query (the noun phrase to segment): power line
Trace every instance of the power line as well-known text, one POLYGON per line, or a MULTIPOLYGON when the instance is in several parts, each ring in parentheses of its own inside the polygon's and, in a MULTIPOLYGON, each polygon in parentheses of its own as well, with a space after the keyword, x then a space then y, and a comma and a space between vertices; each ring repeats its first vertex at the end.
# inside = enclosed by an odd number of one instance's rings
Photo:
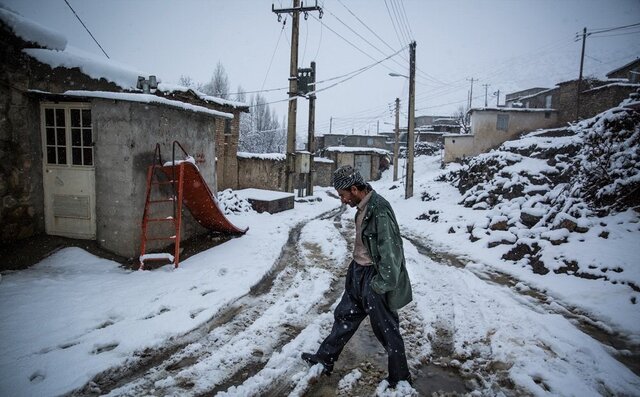
POLYGON ((403 39, 401 39, 401 38, 396 27, 395 23, 388 6, 387 1, 388 0, 384 0, 385 6, 387 10, 387 12, 392 23, 392 24, 400 45, 403 45, 403 39))
POLYGON ((64 0, 67 5, 85 29, 89 34, 94 41, 102 51, 107 58, 110 59, 110 58, 103 48, 85 24, 72 7, 67 0, 64 0))
POLYGON ((283 24, 273 53, 267 70, 261 87, 261 91, 263 89, 269 74, 275 55, 284 31, 285 24, 283 24))

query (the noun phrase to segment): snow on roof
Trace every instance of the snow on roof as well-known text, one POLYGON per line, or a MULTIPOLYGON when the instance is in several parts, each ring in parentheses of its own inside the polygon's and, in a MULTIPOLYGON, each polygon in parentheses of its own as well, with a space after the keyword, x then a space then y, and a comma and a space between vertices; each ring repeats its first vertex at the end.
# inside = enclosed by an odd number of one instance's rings
POLYGON ((586 93, 595 91, 606 88, 613 87, 633 87, 640 88, 640 84, 634 83, 630 83, 615 82, 603 85, 587 90, 586 90, 581 93, 586 93))
MULTIPOLYGON (((149 76, 150 74, 139 70, 131 66, 109 59, 86 52, 71 46, 67 46, 67 39, 61 34, 47 28, 4 8, 0 4, 0 20, 9 26, 17 36, 28 42, 32 42, 46 48, 25 48, 23 52, 39 61, 52 67, 79 68, 81 72, 96 80, 104 79, 115 84, 125 90, 137 90, 138 76, 149 76)), ((191 90, 196 96, 205 101, 236 108, 241 107, 249 107, 246 103, 228 100, 207 95, 201 92, 191 90)), ((189 88, 175 84, 163 83, 158 77, 158 87, 161 91, 168 92, 178 91, 187 92, 189 88)))
POLYGON ((0 5, 0 20, 6 24, 17 36, 28 42, 32 42, 49 49, 62 51, 66 48, 67 42, 66 37, 24 17, 14 12, 7 9, 0 5))
POLYGON ((374 152, 380 154, 388 154, 391 152, 384 149, 365 147, 358 147, 336 146, 332 146, 327 148, 324 150, 331 152, 342 152, 353 153, 364 152, 369 153, 374 152))
POLYGON ((481 108, 473 108, 468 111, 471 113, 477 111, 487 111, 510 112, 544 112, 557 111, 556 109, 548 108, 520 108, 498 107, 500 108, 492 107, 483 107, 481 108))
POLYGON ((65 51, 58 51, 46 49, 40 49, 30 48, 22 51, 41 62, 54 68, 58 67, 73 68, 77 67, 85 74, 94 79, 98 80, 102 78, 115 84, 124 89, 131 90, 135 90, 138 76, 142 75, 147 76, 148 74, 135 70, 124 64, 108 59, 102 58, 72 47, 68 47, 65 51))
POLYGON ((208 95, 192 88, 176 84, 170 83, 158 83, 158 89, 162 91, 169 92, 186 92, 190 91, 195 94, 199 98, 208 102, 212 102, 220 105, 234 107, 232 108, 247 107, 249 106, 246 102, 234 101, 208 95))
POLYGON ((322 157, 314 157, 314 162, 323 163, 334 163, 334 161, 330 159, 322 157))
POLYGON ((273 160, 280 161, 284 161, 286 158, 285 154, 279 153, 256 153, 242 152, 238 152, 237 157, 250 159, 273 160))
POLYGON ((542 94, 545 94, 549 92, 553 91, 557 89, 555 86, 554 88, 550 88, 542 91, 536 92, 536 93, 525 96, 518 98, 518 102, 519 100, 520 102, 524 100, 538 96, 542 94))
POLYGON ((55 93, 44 92, 36 90, 30 90, 30 92, 52 95, 62 95, 74 97, 84 97, 119 100, 134 102, 165 105, 182 109, 193 111, 193 112, 206 114, 217 117, 221 117, 230 119, 234 118, 233 114, 214 110, 204 107, 195 105, 180 101, 168 99, 151 94, 114 92, 106 91, 89 91, 73 90, 67 91, 61 94, 55 93))

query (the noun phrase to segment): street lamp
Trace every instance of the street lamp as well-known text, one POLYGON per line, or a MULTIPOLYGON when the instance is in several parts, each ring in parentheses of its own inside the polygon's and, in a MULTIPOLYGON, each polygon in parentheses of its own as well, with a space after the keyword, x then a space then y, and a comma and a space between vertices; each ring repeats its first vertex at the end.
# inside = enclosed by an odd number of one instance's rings
POLYGON ((405 200, 413 196, 413 185, 414 163, 414 147, 415 143, 414 130, 415 108, 415 56, 416 42, 414 41, 409 44, 410 54, 410 72, 408 76, 392 72, 388 75, 394 77, 403 77, 409 79, 409 91, 408 112, 407 157, 405 192, 405 200))

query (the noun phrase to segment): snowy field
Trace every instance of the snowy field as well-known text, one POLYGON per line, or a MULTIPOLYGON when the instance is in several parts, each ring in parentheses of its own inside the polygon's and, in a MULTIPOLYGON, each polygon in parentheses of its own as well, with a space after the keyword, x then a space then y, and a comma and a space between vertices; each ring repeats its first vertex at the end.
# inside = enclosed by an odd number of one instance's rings
MULTIPOLYGON (((128 271, 75 247, 62 250, 27 270, 3 273, 0 285, 0 339, 0 396, 48 396, 66 393, 83 386, 97 374, 112 367, 126 366, 137 353, 160 347, 202 325, 244 295, 274 266, 293 226, 305 221, 298 243, 309 271, 292 274, 285 294, 266 298, 260 319, 240 334, 219 330, 219 338, 229 338, 229 347, 218 350, 179 374, 196 380, 194 391, 211 388, 228 375, 215 369, 242 366, 242 360, 262 345, 266 365, 255 375, 219 395, 258 395, 276 379, 288 376, 297 385, 290 395, 303 395, 317 368, 307 371, 298 353, 315 349, 331 323, 330 312, 312 315, 313 304, 330 288, 330 268, 312 267, 319 256, 327 263, 343 264, 350 253, 329 220, 310 220, 340 205, 338 200, 328 195, 328 189, 316 189, 320 202, 296 203, 295 209, 274 215, 249 213, 230 216, 234 224, 251 227, 248 234, 184 260, 177 271, 169 265, 153 271, 128 271), (281 347, 269 337, 276 324, 303 328, 295 338, 281 347)), ((458 204, 463 197, 451 184, 433 180, 442 173, 439 156, 417 157, 415 197, 404 201, 404 187, 391 181, 392 170, 372 185, 392 203, 405 237, 405 248, 415 301, 401 312, 401 318, 410 318, 424 329, 420 350, 412 351, 411 364, 423 359, 443 362, 443 350, 449 367, 480 376, 475 385, 477 395, 500 395, 500 384, 508 378, 516 390, 533 395, 640 395, 640 378, 613 357, 615 351, 582 332, 560 313, 575 309, 600 327, 623 335, 631 341, 640 342, 640 314, 631 298, 638 296, 629 286, 553 273, 542 276, 532 272, 530 268, 501 259, 504 247, 487 248, 487 240, 470 241, 468 232, 449 233, 485 219, 489 210, 467 208, 458 204), (424 255, 412 241, 464 258, 465 268, 443 265, 424 255), (481 274, 497 270, 519 281, 514 287, 487 283, 481 274), (521 292, 531 289, 541 291, 549 298, 545 308, 521 292), (417 218, 431 210, 437 211, 437 222, 417 218), (449 340, 435 345, 434 335, 449 335, 449 340), (427 191, 435 200, 422 201, 422 193, 427 191)), ((638 286, 637 265, 633 253, 639 240, 637 215, 628 212, 607 218, 608 244, 603 244, 596 229, 558 247, 566 254, 594 263, 615 261, 638 286)), ((385 389, 382 381, 377 395, 416 395, 407 384, 394 393, 385 389)), ((346 394, 360 376, 357 370, 342 379, 340 386, 346 394)), ((172 390, 178 379, 156 379, 155 387, 172 390)), ((136 395, 134 386, 113 391, 110 395, 136 395)), ((354 217, 353 208, 342 214, 343 223, 354 217)), ((197 342, 187 349, 204 349, 197 342)))

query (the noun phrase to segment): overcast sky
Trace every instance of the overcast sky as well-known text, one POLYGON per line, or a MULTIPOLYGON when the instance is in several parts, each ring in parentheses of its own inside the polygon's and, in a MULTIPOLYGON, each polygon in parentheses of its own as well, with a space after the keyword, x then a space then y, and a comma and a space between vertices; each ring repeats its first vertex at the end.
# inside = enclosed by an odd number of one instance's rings
MULTIPOLYGON (((574 39, 586 27, 588 32, 640 23, 640 0, 318 0, 324 11, 321 21, 316 11, 300 22, 299 67, 308 67, 311 61, 316 61, 319 81, 341 76, 373 64, 402 49, 413 38, 417 43, 416 115, 450 115, 466 103, 473 77, 473 106, 484 106, 486 83, 489 106, 497 104, 494 92, 500 89, 500 104, 504 103, 504 94, 533 87, 552 87, 555 83, 577 78, 579 73, 581 42, 574 39)), ((289 16, 284 27, 270 8, 291 8, 292 0, 281 0, 67 0, 111 58, 157 76, 165 82, 177 82, 182 74, 198 82, 209 82, 218 60, 225 66, 234 93, 240 84, 246 91, 283 89, 265 92, 268 101, 279 101, 287 98, 291 35, 291 21, 289 16)), ((392 102, 400 97, 403 123, 406 127, 408 82, 405 78, 388 76, 390 72, 408 75, 408 49, 350 79, 335 79, 319 85, 319 89, 338 84, 319 93, 316 102, 316 132, 328 133, 332 117, 332 132, 375 133, 378 123, 381 131, 390 130, 392 102)), ((0 0, 7 7, 67 37, 69 45, 100 55, 101 51, 63 0, 0 0)), ((640 56, 640 26, 591 35, 587 38, 584 74, 600 77, 640 56)), ((306 137, 308 100, 298 99, 298 135, 306 137)), ((280 119, 287 115, 287 103, 273 103, 280 119)), ((304 6, 315 5, 310 0, 304 6)))

